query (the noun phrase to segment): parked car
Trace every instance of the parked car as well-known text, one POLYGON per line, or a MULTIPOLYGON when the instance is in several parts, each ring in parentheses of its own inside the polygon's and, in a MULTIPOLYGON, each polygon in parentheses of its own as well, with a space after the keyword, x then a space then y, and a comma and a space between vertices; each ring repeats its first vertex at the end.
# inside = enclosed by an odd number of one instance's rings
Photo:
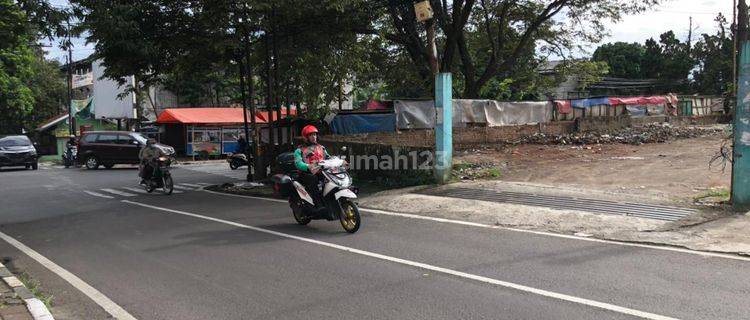
MULTIPOLYGON (((78 152, 78 161, 89 169, 96 169, 100 166, 110 169, 117 164, 139 164, 139 154, 140 150, 146 143, 147 139, 139 133, 124 131, 90 131, 83 134, 79 139, 78 152)), ((169 146, 161 144, 155 144, 167 155, 173 156, 175 152, 173 148, 169 146)))
POLYGON ((38 160, 37 151, 34 145, 27 136, 19 135, 8 136, 0 137, 0 167, 17 166, 23 166, 27 169, 38 170, 38 160))

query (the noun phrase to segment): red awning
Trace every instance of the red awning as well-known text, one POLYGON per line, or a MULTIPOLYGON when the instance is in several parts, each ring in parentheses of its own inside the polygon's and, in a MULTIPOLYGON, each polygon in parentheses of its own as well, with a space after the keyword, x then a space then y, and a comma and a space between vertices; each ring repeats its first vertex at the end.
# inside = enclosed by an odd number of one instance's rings
POLYGON ((655 105, 664 104, 668 100, 663 96, 651 96, 647 97, 610 97, 609 100, 610 105, 655 105))
MULTIPOLYGON (((261 111, 256 111, 257 116, 267 121, 267 119, 272 118, 274 121, 279 120, 278 117, 277 111, 273 111, 272 115, 273 116, 269 117, 269 111, 265 110, 261 111)), ((286 107, 282 107, 281 110, 281 119, 287 118, 287 114, 286 107)), ((291 109, 289 113, 292 116, 296 115, 296 109, 291 109)))
MULTIPOLYGON (((172 123, 191 124, 205 124, 232 125, 244 123, 243 108, 176 108, 174 109, 167 109, 158 116, 157 123, 162 124, 172 123)), ((267 123, 264 113, 256 112, 256 123, 267 123)), ((248 118, 249 123, 252 119, 248 118)))

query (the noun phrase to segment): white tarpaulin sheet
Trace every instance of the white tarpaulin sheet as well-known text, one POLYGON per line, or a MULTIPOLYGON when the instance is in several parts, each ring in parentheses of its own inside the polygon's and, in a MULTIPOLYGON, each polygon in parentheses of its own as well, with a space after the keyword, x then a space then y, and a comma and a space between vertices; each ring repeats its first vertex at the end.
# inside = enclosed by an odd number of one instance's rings
POLYGON ((490 101, 485 109, 487 122, 488 126, 518 125, 549 122, 552 118, 552 114, 553 106, 551 102, 508 102, 490 101))
POLYGON ((487 123, 486 109, 492 101, 490 100, 480 100, 458 99, 453 99, 454 110, 459 110, 460 114, 455 114, 453 118, 458 117, 463 124, 470 123, 487 123))
POLYGON ((433 101, 417 101, 395 100, 394 103, 394 111, 396 114, 397 129, 420 129, 435 128, 436 110, 433 101))
MULTIPOLYGON (((553 105, 549 102, 503 102, 487 100, 453 99, 453 127, 463 127, 468 123, 481 123, 490 126, 517 125, 549 122, 552 118, 553 105)), ((395 100, 394 109, 397 116, 397 129, 419 129, 434 128, 436 112, 433 101, 417 101, 395 100)))
MULTIPOLYGON (((124 92, 125 88, 119 87, 117 82, 107 79, 101 79, 105 69, 101 64, 101 60, 95 60, 92 64, 94 84, 93 85, 93 101, 96 119, 100 119, 104 118, 115 119, 134 118, 133 105, 134 107, 134 96, 132 93, 127 95, 121 99, 117 96, 124 92)), ((129 81, 133 81, 131 76, 129 81)))

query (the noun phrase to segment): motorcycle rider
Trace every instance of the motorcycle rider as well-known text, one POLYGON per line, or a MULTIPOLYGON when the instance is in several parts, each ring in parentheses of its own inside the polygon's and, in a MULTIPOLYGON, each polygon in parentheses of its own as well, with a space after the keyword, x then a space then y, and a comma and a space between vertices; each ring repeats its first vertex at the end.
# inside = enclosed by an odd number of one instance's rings
POLYGON ((319 161, 331 158, 324 146, 318 144, 318 131, 316 127, 312 125, 307 125, 302 130, 302 134, 304 143, 295 150, 295 165, 297 169, 301 171, 299 178, 305 188, 310 194, 315 204, 316 208, 320 209, 323 205, 322 195, 318 185, 320 178, 319 174, 321 169, 317 164, 319 161))
POLYGON ((236 153, 247 154, 248 147, 248 143, 244 135, 240 135, 240 136, 238 139, 238 148, 236 152, 236 153))
POLYGON ((140 167, 139 175, 142 179, 140 184, 145 184, 151 177, 155 168, 153 167, 154 160, 164 155, 164 153, 161 149, 156 146, 156 141, 150 138, 147 141, 145 146, 139 151, 140 167))
POLYGON ((73 135, 71 135, 70 134, 69 139, 66 143, 66 149, 69 149, 71 146, 75 146, 76 144, 76 137, 73 135))
POLYGON ((69 138, 69 139, 66 143, 66 152, 68 153, 69 159, 71 155, 70 152, 72 147, 77 145, 76 137, 74 135, 70 135, 69 138))
POLYGON ((74 135, 70 135, 68 141, 66 141, 65 148, 65 156, 67 159, 68 163, 66 163, 66 167, 67 169, 67 165, 75 165, 75 161, 77 160, 73 158, 72 149, 73 147, 77 146, 77 143, 76 138, 74 135))

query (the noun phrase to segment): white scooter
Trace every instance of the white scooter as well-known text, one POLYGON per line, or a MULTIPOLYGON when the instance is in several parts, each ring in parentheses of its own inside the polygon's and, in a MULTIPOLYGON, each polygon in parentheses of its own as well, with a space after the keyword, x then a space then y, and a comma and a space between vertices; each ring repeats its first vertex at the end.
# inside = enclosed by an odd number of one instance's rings
MULTIPOLYGON (((361 224, 361 219, 357 204, 353 201, 357 198, 357 189, 352 186, 352 179, 345 167, 345 161, 337 157, 332 158, 318 162, 323 177, 321 193, 324 201, 325 210, 315 210, 314 201, 312 197, 301 183, 297 180, 299 176, 299 172, 295 170, 285 170, 285 173, 273 175, 274 186, 281 196, 287 197, 295 219, 300 225, 306 225, 312 220, 324 219, 330 221, 339 220, 343 228, 350 233, 357 232, 361 224)), ((277 160, 281 162, 288 162, 290 158, 289 154, 283 154, 277 160)), ((291 168, 288 164, 282 167, 291 168)))

